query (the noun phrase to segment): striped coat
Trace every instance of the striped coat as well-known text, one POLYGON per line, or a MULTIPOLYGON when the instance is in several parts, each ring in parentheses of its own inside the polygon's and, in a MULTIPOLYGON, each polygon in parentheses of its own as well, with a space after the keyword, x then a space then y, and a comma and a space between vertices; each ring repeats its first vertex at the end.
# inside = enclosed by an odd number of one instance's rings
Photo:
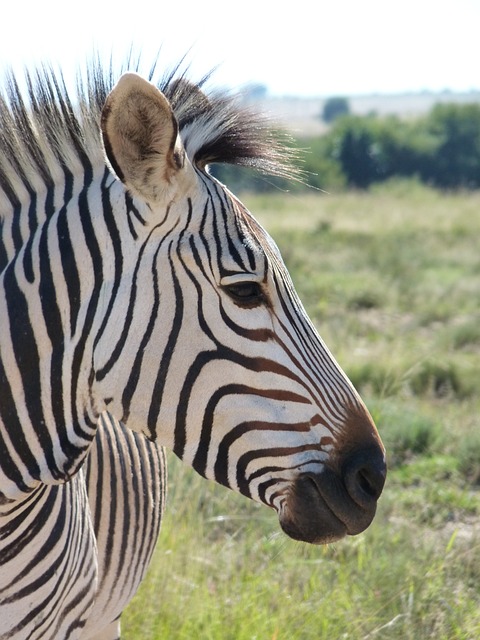
POLYGON ((384 448, 366 407, 320 338, 302 306, 275 243, 236 197, 209 174, 208 165, 214 161, 252 165, 272 174, 288 174, 287 153, 256 116, 224 94, 207 95, 181 75, 166 77, 158 86, 133 73, 124 74, 114 87, 111 75, 94 66, 86 89, 72 101, 59 76, 48 70, 28 77, 29 105, 14 80, 0 104, 1 152, 0 157, 0 319, 0 638, 116 638, 119 633, 118 617, 144 573, 157 534, 164 498, 164 465, 161 450, 141 439, 145 437, 168 448, 199 473, 277 511, 282 530, 295 539, 318 544, 362 532, 372 520, 385 478, 384 448), (145 533, 140 545, 131 523, 145 533))

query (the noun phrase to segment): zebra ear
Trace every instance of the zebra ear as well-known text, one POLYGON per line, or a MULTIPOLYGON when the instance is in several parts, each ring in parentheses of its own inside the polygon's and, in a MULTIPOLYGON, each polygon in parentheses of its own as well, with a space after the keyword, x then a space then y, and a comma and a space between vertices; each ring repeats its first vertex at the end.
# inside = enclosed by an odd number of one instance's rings
POLYGON ((102 110, 101 127, 105 152, 114 171, 127 188, 146 200, 153 203, 171 199, 177 189, 176 179, 185 166, 185 153, 178 132, 178 125, 168 100, 154 85, 134 73, 125 73, 109 95, 102 110))

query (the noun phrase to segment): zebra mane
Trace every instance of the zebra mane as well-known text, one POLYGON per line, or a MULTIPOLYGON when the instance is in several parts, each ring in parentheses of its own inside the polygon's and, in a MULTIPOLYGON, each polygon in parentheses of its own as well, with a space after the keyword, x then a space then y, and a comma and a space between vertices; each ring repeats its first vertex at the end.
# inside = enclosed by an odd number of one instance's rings
MULTIPOLYGON (((105 69, 98 60, 89 65, 81 78, 73 95, 67 88, 64 76, 49 66, 43 66, 31 72, 26 72, 26 90, 22 90, 18 81, 12 73, 7 74, 5 90, 0 95, 0 206, 5 197, 13 209, 18 209, 25 198, 41 189, 52 187, 67 174, 73 175, 89 166, 100 166, 105 162, 101 143, 99 126, 101 110, 108 94, 122 72, 132 67, 128 63, 116 75, 111 64, 105 69)), ((173 71, 155 83, 170 101, 179 125, 181 137, 191 162, 202 168, 211 163, 225 163, 252 166, 267 174, 294 178, 297 172, 293 167, 291 150, 272 128, 265 117, 256 113, 226 92, 207 95, 202 89, 210 74, 196 84, 189 81, 178 65, 173 71)), ((156 62, 146 75, 151 82, 155 74, 156 62)), ((139 72, 138 61, 133 70, 139 72)))

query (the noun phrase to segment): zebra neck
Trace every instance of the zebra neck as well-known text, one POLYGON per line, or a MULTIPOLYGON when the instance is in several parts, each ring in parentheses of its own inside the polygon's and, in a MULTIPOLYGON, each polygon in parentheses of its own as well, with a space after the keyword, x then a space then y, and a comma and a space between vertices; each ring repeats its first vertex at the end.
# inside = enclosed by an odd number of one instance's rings
POLYGON ((114 288, 115 266, 113 241, 107 227, 112 223, 113 206, 109 206, 109 184, 112 180, 108 173, 102 172, 98 179, 85 180, 78 190, 73 190, 61 207, 47 218, 24 243, 0 275, 0 313, 2 328, 0 335, 0 473, 0 499, 15 499, 30 492, 41 483, 63 483, 73 475, 82 463, 96 431, 96 423, 99 413, 92 393, 93 371, 93 345, 108 303, 108 289, 114 288))

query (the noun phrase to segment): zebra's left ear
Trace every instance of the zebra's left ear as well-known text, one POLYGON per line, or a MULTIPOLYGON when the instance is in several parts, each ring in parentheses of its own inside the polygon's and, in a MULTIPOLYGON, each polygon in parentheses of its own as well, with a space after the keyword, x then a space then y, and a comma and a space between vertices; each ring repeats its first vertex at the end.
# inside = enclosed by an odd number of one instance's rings
POLYGON ((153 84, 133 73, 125 73, 109 95, 102 110, 101 127, 105 152, 114 171, 127 188, 149 202, 154 203, 172 199, 178 189, 178 180, 186 168, 185 152, 178 133, 178 125, 168 100, 153 84))

